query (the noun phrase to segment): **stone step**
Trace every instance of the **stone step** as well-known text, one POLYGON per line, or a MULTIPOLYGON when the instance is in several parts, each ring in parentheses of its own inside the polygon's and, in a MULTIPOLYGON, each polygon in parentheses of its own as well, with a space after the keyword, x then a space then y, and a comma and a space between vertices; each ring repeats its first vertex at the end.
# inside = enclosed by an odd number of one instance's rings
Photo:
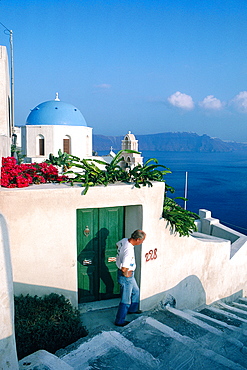
MULTIPOLYGON (((35 352, 34 353, 23 358, 19 361, 19 370, 69 370, 73 370, 73 368, 56 356, 44 350, 40 350, 35 352)), ((7 368, 11 370, 10 366, 7 368)), ((2 368, 1 368, 1 370, 6 370, 2 368)))
POLYGON ((137 347, 148 350, 154 357, 160 361, 160 365, 159 369, 183 369, 198 370, 205 369, 209 370, 224 369, 246 369, 246 367, 240 365, 211 349, 204 347, 198 340, 182 334, 170 327, 151 317, 142 316, 134 321, 125 328, 122 334, 137 347))
POLYGON ((147 370, 152 369, 158 369, 160 365, 159 360, 155 359, 151 354, 144 349, 136 348, 132 342, 131 342, 118 332, 114 331, 105 331, 84 342, 78 348, 63 356, 61 356, 61 359, 75 370, 98 369, 108 369, 121 370, 124 368, 131 370, 143 369, 147 370))
POLYGON ((222 302, 217 302, 217 305, 214 307, 217 307, 227 312, 233 313, 234 314, 246 320, 247 323, 247 311, 243 310, 239 308, 234 307, 228 304, 226 304, 222 302))
POLYGON ((226 322, 218 320, 214 318, 196 311, 189 310, 185 310, 185 312, 187 312, 192 315, 192 316, 197 317, 204 322, 205 322, 214 327, 217 328, 227 335, 228 335, 237 339, 242 343, 246 343, 247 331, 244 330, 240 327, 234 326, 226 323, 226 322))
POLYGON ((186 334, 192 338, 195 338, 202 346, 211 349, 215 352, 227 358, 244 366, 247 364, 246 357, 247 349, 241 341, 226 334, 222 331, 204 322, 187 312, 176 309, 177 308, 167 307, 168 311, 177 317, 183 320, 187 323, 188 330, 188 334, 186 334), (189 330, 192 324, 194 329, 193 331, 189 330))
POLYGON ((82 314, 89 312, 103 310, 115 307, 116 308, 118 307, 120 299, 118 298, 113 298, 115 299, 111 299, 98 301, 84 303, 80 303, 78 306, 78 309, 81 315, 82 314))
POLYGON ((247 320, 240 317, 235 314, 228 312, 212 306, 207 306, 200 311, 200 312, 206 315, 210 316, 219 320, 225 322, 229 324, 237 327, 241 327, 244 331, 245 330, 247 329, 247 320))
POLYGON ((236 307, 245 311, 247 311, 247 304, 243 304, 236 302, 232 302, 231 305, 236 307))
POLYGON ((211 306, 206 306, 205 308, 200 311, 200 313, 204 314, 209 317, 213 318, 219 321, 223 322, 227 324, 231 327, 235 327, 236 329, 233 333, 234 337, 239 340, 243 343, 243 345, 247 347, 247 320, 237 315, 236 312, 234 313, 221 309, 211 306))
MULTIPOLYGON (((221 337, 225 340, 239 348, 243 348, 244 346, 241 340, 236 339, 232 334, 232 331, 236 331, 238 337, 239 333, 243 333, 243 330, 237 327, 229 325, 224 322, 214 319, 199 313, 195 311, 187 310, 180 312, 178 310, 170 308, 169 310, 179 315, 189 322, 194 323, 200 327, 205 329, 210 333, 221 337), (193 318, 197 316, 197 319, 193 318)), ((246 352, 247 354, 247 347, 246 352)))
POLYGON ((247 305, 247 298, 243 297, 241 298, 239 298, 238 301, 240 303, 247 305))
MULTIPOLYGON (((142 316, 134 320, 120 331, 110 328, 95 336, 78 344, 77 348, 66 354, 58 357, 75 370, 88 369, 107 369, 122 370, 123 366, 130 370, 169 369, 201 370, 234 369, 239 370, 247 369, 247 303, 242 299, 230 304, 219 302, 211 306, 205 306, 200 312, 188 310, 183 311, 167 306, 165 310, 157 310, 149 312, 149 316, 142 316)), ((84 305, 84 313, 94 311, 94 306, 84 305)), ((106 307, 100 307, 103 313, 106 307)))

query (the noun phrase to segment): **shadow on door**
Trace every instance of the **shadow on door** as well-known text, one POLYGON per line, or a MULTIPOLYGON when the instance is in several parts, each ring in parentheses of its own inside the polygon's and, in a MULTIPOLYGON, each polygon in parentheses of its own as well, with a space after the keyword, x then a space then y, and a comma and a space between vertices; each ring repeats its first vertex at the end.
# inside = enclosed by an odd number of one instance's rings
POLYGON ((119 285, 117 281, 116 250, 116 242, 123 237, 124 213, 123 207, 111 207, 113 208, 77 210, 77 221, 78 269, 78 293, 79 303, 108 299, 119 297, 119 285))

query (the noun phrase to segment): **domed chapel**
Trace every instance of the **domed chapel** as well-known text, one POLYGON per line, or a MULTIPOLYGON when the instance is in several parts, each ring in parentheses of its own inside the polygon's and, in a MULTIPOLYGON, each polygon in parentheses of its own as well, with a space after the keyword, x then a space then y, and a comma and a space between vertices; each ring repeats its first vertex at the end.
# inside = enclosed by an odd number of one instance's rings
MULTIPOLYGON (((71 104, 61 101, 56 93, 55 99, 41 103, 32 109, 26 120, 26 125, 21 127, 21 143, 22 151, 25 156, 25 162, 32 163, 34 162, 39 163, 49 158, 49 154, 57 155, 59 150, 65 153, 71 154, 80 158, 92 158, 92 128, 88 126, 80 110, 71 104)), ((143 159, 140 154, 134 153, 123 153, 123 160, 121 163, 121 167, 132 168, 138 164, 142 165, 143 159)), ((133 134, 129 131, 122 141, 122 150, 133 150, 138 151, 138 141, 133 134)), ((101 157, 93 157, 104 160, 109 164, 116 154, 111 150, 109 154, 101 157)))
POLYGON ((26 125, 22 127, 22 149, 26 157, 26 162, 41 162, 48 158, 50 153, 57 155, 59 149, 66 153, 71 154, 80 158, 92 157, 92 128, 87 126, 87 124, 79 109, 71 104, 61 101, 56 93, 55 99, 41 103, 32 109, 26 120, 26 125))

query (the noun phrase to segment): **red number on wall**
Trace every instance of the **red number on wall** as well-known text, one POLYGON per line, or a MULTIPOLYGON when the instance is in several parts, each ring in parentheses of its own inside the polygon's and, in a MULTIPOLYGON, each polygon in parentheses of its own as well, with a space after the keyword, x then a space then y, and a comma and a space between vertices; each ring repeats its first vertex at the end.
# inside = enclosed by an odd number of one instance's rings
POLYGON ((157 248, 153 249, 155 250, 151 250, 145 254, 146 262, 147 262, 149 261, 157 258, 157 248))

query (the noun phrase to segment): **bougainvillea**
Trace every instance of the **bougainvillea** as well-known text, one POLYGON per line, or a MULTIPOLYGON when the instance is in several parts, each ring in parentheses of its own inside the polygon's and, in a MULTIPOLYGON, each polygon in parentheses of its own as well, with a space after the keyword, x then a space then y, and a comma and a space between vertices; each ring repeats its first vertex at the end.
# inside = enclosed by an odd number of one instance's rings
POLYGON ((44 163, 20 164, 18 165, 14 157, 8 157, 6 158, 2 158, 1 178, 0 182, 1 186, 9 188, 20 188, 29 186, 31 184, 39 184, 51 182, 60 182, 68 180, 67 176, 59 176, 57 168, 47 163, 43 162, 44 163))

